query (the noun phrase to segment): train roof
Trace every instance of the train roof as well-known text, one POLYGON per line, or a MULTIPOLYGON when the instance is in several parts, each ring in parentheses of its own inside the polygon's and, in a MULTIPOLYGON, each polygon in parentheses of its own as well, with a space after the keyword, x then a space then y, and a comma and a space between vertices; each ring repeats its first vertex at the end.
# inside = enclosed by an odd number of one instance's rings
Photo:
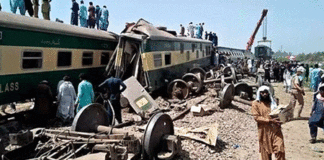
POLYGON ((0 27, 12 28, 17 29, 34 31, 39 32, 52 33, 56 34, 67 35, 85 38, 104 40, 114 41, 118 41, 119 36, 116 34, 112 32, 108 32, 100 30, 92 29, 81 27, 75 26, 73 25, 60 23, 47 20, 40 19, 32 17, 24 16, 16 14, 4 12, 0 12, 0 27))
POLYGON ((178 37, 172 34, 166 30, 162 30, 157 28, 147 21, 143 19, 139 19, 138 22, 131 25, 125 28, 122 32, 121 36, 125 36, 130 37, 134 36, 134 38, 139 39, 141 36, 142 38, 142 39, 161 40, 181 41, 192 42, 200 42, 213 44, 212 43, 211 41, 194 38, 186 37, 178 37), (135 36, 137 35, 142 35, 140 36, 135 36))

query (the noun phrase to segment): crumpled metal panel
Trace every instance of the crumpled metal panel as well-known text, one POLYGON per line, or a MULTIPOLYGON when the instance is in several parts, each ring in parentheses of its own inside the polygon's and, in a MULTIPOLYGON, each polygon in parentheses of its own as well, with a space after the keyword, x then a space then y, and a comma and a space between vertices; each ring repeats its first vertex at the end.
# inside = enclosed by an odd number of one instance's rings
POLYGON ((150 113, 156 109, 157 109, 158 105, 155 101, 149 94, 142 86, 137 80, 137 79, 133 76, 124 81, 124 82, 127 87, 125 91, 123 92, 122 93, 123 96, 128 99, 130 106, 134 109, 137 114, 142 114, 142 112, 146 112, 150 113))

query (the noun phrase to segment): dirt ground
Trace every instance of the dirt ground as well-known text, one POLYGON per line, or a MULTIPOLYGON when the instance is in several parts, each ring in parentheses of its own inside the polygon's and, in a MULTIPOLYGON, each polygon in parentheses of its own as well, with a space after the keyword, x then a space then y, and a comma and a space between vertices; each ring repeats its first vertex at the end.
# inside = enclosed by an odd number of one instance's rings
MULTIPOLYGON (((285 148, 286 152, 286 159, 291 160, 309 160, 324 159, 324 131, 321 129, 318 130, 317 143, 313 144, 309 143, 310 135, 308 124, 308 119, 310 115, 312 104, 312 98, 313 94, 310 90, 305 88, 306 95, 304 97, 305 105, 301 115, 302 118, 293 120, 282 125, 282 129, 284 137, 285 148)), ((290 94, 285 92, 282 83, 272 83, 275 89, 275 96, 280 99, 280 104, 285 105, 289 103, 290 99, 290 94)), ((295 109, 295 115, 297 115, 297 112, 300 106, 299 107, 298 102, 295 109)))
MULTIPOLYGON (((193 159, 199 159, 203 160, 207 159, 212 160, 216 159, 255 160, 260 159, 258 147, 257 125, 250 113, 251 109, 251 106, 236 102, 233 101, 231 106, 223 110, 218 110, 211 114, 201 117, 196 117, 189 113, 183 118, 174 122, 174 127, 195 128, 210 125, 216 123, 218 124, 218 135, 216 148, 188 139, 182 139, 182 153, 174 159, 184 160, 193 159)), ((305 102, 305 106, 302 113, 302 118, 295 119, 282 125, 282 129, 284 137, 286 156, 286 160, 313 160, 324 159, 324 131, 320 128, 318 132, 317 143, 311 145, 309 142, 310 137, 308 124, 308 120, 311 109, 312 97, 313 92, 306 90, 305 102)), ((188 104, 187 107, 191 107, 190 101, 199 98, 208 97, 201 103, 209 107, 217 107, 217 103, 212 89, 208 89, 208 91, 197 97, 193 97, 187 100, 188 104)), ((275 96, 279 98, 280 104, 287 105, 290 100, 290 94, 285 92, 282 83, 272 83, 275 90, 275 96)), ((173 117, 181 112, 179 109, 174 109, 179 107, 175 106, 171 111, 166 113, 173 117)), ((123 119, 125 120, 135 116, 133 114, 127 113, 123 109, 123 119)), ((163 106, 166 100, 156 100, 159 104, 163 106)), ((299 108, 298 102, 295 111, 295 116, 299 108)))

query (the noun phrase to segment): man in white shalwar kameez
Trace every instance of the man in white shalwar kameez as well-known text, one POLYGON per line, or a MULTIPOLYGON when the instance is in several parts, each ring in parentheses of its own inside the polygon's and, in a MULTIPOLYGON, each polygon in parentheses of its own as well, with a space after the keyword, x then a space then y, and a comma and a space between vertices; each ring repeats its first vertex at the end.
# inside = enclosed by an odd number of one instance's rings
POLYGON ((64 81, 60 86, 58 96, 57 95, 58 104, 57 117, 61 119, 64 123, 73 120, 74 116, 74 109, 75 111, 74 103, 76 99, 76 93, 74 88, 71 82, 70 83, 70 78, 69 76, 65 76, 63 79, 64 81))
POLYGON ((291 87, 291 79, 292 77, 290 71, 287 69, 286 69, 283 76, 284 80, 284 85, 286 93, 290 91, 291 87))

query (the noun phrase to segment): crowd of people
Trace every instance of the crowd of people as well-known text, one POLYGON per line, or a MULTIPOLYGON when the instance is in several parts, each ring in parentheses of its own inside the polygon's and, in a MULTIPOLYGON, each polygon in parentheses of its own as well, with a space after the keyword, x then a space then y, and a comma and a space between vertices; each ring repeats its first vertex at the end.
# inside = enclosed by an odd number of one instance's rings
POLYGON ((97 4, 95 8, 92 2, 89 2, 89 6, 88 11, 85 5, 83 0, 80 1, 81 5, 79 8, 79 4, 74 0, 72 0, 72 6, 71 11, 72 9, 71 18, 71 24, 74 25, 78 26, 78 16, 80 20, 80 27, 93 28, 97 27, 95 28, 102 30, 107 31, 109 24, 109 19, 108 21, 109 16, 109 12, 106 6, 104 4, 103 8, 100 8, 99 4, 98 6, 97 4), (87 11, 89 12, 89 16, 87 15, 87 11))
MULTIPOLYGON (((194 27, 193 22, 190 22, 187 28, 187 35, 185 33, 185 28, 181 23, 180 26, 180 36, 186 36, 193 38, 203 39, 204 27, 204 23, 195 24, 197 25, 195 26, 194 27)), ((209 34, 206 30, 205 33, 205 40, 208 40, 213 42, 213 46, 217 46, 218 44, 218 38, 216 34, 217 33, 210 32, 209 34)))
MULTIPOLYGON (((94 91, 92 83, 88 80, 89 78, 87 74, 81 73, 79 76, 80 82, 78 86, 78 92, 76 95, 76 91, 71 81, 71 77, 67 75, 64 76, 62 80, 58 82, 57 87, 56 93, 57 106, 56 117, 58 125, 66 125, 71 124, 75 116, 81 109, 90 104, 95 102, 95 98, 94 91)), ((111 119, 114 115, 118 123, 122 123, 121 109, 120 102, 120 94, 126 89, 126 85, 118 78, 110 77, 97 87, 99 89, 104 90, 108 94, 109 100, 111 103, 113 110, 107 104, 106 108, 111 119)), ((38 85, 35 100, 35 104, 34 111, 38 117, 41 117, 43 121, 39 125, 46 125, 49 116, 53 110, 51 109, 56 107, 51 107, 55 99, 55 95, 52 92, 48 81, 44 80, 38 85), (43 107, 48 106, 50 107, 43 107)))
MULTIPOLYGON (((274 82, 284 82, 285 89, 291 96, 290 102, 287 108, 287 116, 288 121, 294 118, 300 118, 304 107, 304 100, 305 92, 304 87, 306 82, 310 81, 309 87, 314 93, 311 113, 310 114, 309 122, 310 136, 311 136, 310 143, 316 143, 317 132, 319 127, 323 129, 324 119, 324 79, 323 70, 316 64, 312 66, 295 62, 280 63, 274 60, 269 60, 265 61, 261 60, 255 62, 249 59, 244 59, 243 66, 248 66, 250 73, 257 72, 256 74, 264 75, 263 80, 269 83, 274 82), (300 106, 296 116, 294 116, 294 111, 297 101, 300 106)), ((270 116, 271 112, 276 109, 278 104, 268 86, 261 86, 257 92, 257 98, 252 104, 252 114, 258 125, 259 135, 259 146, 262 160, 267 160, 271 159, 271 154, 275 154, 275 157, 279 160, 285 159, 285 153, 283 135, 281 129, 281 122, 278 117, 275 118, 270 116)))
MULTIPOLYGON (((104 4, 102 8, 101 9, 99 5, 94 6, 93 2, 89 2, 89 5, 88 10, 85 5, 83 0, 80 1, 80 7, 79 4, 75 1, 77 0, 72 0, 72 6, 71 11, 72 9, 71 18, 71 24, 74 25, 78 26, 78 22, 80 19, 80 25, 81 27, 92 28, 97 28, 97 30, 102 30, 106 31, 108 30, 109 22, 108 17, 109 19, 109 12, 106 6, 104 4)), ((10 6, 11 12, 16 14, 18 7, 21 15, 25 15, 27 11, 31 17, 39 18, 38 16, 38 12, 40 4, 39 5, 39 0, 26 0, 9 0, 10 2, 10 6)), ((51 9, 50 4, 51 0, 42 0, 41 11, 44 19, 46 20, 50 20, 50 13, 51 9)), ((61 22, 62 23, 63 21, 56 19, 57 22, 61 22)), ((0 2, 0 12, 1 10, 1 4, 0 2)))

